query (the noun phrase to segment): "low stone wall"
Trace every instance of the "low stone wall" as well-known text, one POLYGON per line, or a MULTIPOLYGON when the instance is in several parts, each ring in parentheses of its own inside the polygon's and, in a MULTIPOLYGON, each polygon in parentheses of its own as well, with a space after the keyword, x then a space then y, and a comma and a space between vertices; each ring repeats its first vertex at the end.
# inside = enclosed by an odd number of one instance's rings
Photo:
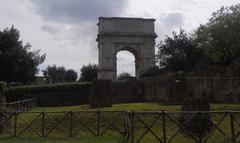
POLYGON ((140 82, 143 84, 143 92, 145 101, 150 102, 156 101, 157 102, 167 102, 171 100, 171 97, 168 95, 171 95, 171 80, 169 79, 147 79, 140 82))
POLYGON ((95 108, 108 107, 112 106, 112 84, 111 80, 99 80, 92 82, 91 87, 91 95, 89 99, 89 103, 91 108, 95 108))
MULTIPOLYGON (((107 88, 110 88, 111 93, 105 91, 110 91, 108 90, 96 90, 97 83, 102 81, 95 82, 92 89, 92 98, 98 99, 99 103, 103 103, 106 99, 111 98, 111 103, 118 103, 139 102, 155 102, 176 103, 180 103, 184 97, 185 94, 187 90, 186 89, 185 81, 183 80, 177 80, 173 78, 151 78, 153 79, 148 79, 125 81, 113 81, 107 88), (101 95, 101 98, 97 98, 97 97, 101 95)), ((105 86, 101 88, 106 88, 105 86)), ((94 102, 97 102, 95 99, 94 102)))
POLYGON ((145 101, 152 102, 156 102, 177 103, 181 103, 187 93, 187 91, 192 91, 195 97, 199 97, 203 92, 204 90, 207 94, 207 95, 212 103, 239 103, 240 101, 240 78, 234 77, 179 77, 157 77, 150 79, 145 79, 141 81, 144 84, 143 89, 144 93, 145 101))
POLYGON ((67 106, 71 105, 88 104, 94 101, 97 105, 98 101, 103 103, 105 102, 110 104, 115 103, 140 102, 163 102, 173 104, 180 104, 183 100, 187 92, 191 90, 196 97, 201 95, 204 90, 209 97, 211 102, 222 103, 240 103, 240 78, 218 77, 186 77, 182 76, 180 77, 157 77, 146 79, 127 81, 109 81, 105 84, 98 81, 91 83, 82 84, 52 85, 48 85, 29 87, 30 86, 22 87, 10 88, 5 94, 8 102, 16 101, 18 100, 36 97, 38 98, 38 106, 67 106), (98 83, 98 88, 93 89, 94 83, 98 83), (88 100, 90 96, 94 98, 89 100, 88 100))
POLYGON ((206 92, 212 102, 221 103, 239 103, 240 101, 240 78, 232 77, 186 77, 187 84, 187 88, 188 90, 192 90, 195 96, 200 96, 200 94, 204 91, 206 92))
POLYGON ((157 77, 157 78, 146 79, 142 80, 141 81, 143 85, 143 92, 145 99, 145 101, 150 102, 158 102, 173 103, 177 103, 181 102, 184 97, 186 92, 186 88, 185 81, 184 79, 172 78, 161 77, 157 77))
POLYGON ((111 104, 118 103, 137 102, 144 101, 144 98, 142 94, 141 85, 139 82, 133 81, 113 81, 113 82, 110 80, 99 80, 94 82, 93 81, 91 88, 91 96, 89 101, 92 108, 93 107, 100 107, 111 106, 107 104, 111 104))
POLYGON ((145 100, 143 91, 142 87, 143 87, 141 82, 133 80, 134 81, 118 81, 112 82, 112 91, 113 103, 119 103, 136 102, 143 102, 145 100))

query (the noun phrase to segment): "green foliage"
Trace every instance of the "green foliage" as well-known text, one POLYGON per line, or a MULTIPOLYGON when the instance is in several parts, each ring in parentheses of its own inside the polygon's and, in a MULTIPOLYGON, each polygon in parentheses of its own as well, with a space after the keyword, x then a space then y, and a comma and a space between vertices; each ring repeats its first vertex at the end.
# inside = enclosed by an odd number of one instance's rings
POLYGON ((65 67, 58 67, 55 65, 51 66, 48 66, 46 70, 43 70, 44 77, 46 78, 48 82, 52 83, 56 83, 71 82, 75 82, 77 79, 77 74, 74 70, 70 69, 71 70, 66 70, 65 67))
POLYGON ((88 63, 90 64, 86 66, 84 64, 80 71, 81 72, 80 81, 92 81, 97 79, 97 69, 98 71, 97 66, 96 64, 92 64, 88 63))
POLYGON ((236 63, 238 64, 240 60, 239 56, 240 54, 240 29, 239 25, 240 21, 240 4, 238 4, 233 6, 220 8, 219 10, 213 13, 207 24, 202 25, 195 31, 193 35, 186 34, 182 28, 179 33, 174 32, 172 37, 167 36, 164 40, 160 42, 159 46, 159 50, 157 55, 158 61, 160 68, 168 72, 171 71, 175 72, 179 71, 190 72, 200 69, 207 68, 214 65, 226 66, 231 65, 236 63))
POLYGON ((71 70, 67 70, 65 76, 65 80, 68 82, 75 82, 76 81, 78 76, 77 77, 77 73, 73 70, 69 69, 71 70))
POLYGON ((164 70, 159 68, 158 66, 154 66, 154 67, 149 69, 141 75, 139 76, 142 78, 151 77, 156 76, 162 73, 164 73, 164 70))
POLYGON ((180 33, 172 32, 173 36, 171 37, 167 36, 165 40, 160 42, 159 47, 158 56, 157 54, 159 65, 162 69, 166 69, 168 71, 172 71, 176 72, 179 71, 183 71, 188 72, 194 69, 195 66, 198 61, 198 53, 195 45, 191 36, 187 34, 184 30, 180 29, 180 33))
POLYGON ((130 75, 131 74, 124 72, 126 73, 122 73, 118 76, 118 80, 129 80, 134 78, 134 77, 130 75))
POLYGON ((0 82, 0 94, 6 90, 7 86, 7 84, 5 82, 1 81, 0 82))
POLYGON ((8 82, 20 82, 27 83, 33 80, 38 70, 37 66, 42 63, 45 59, 45 53, 44 55, 40 55, 40 50, 30 51, 31 46, 28 42, 25 46, 21 43, 23 42, 19 40, 20 36, 20 32, 15 28, 13 26, 9 29, 7 28, 2 31, 0 31, 0 80, 2 80, 8 82))
POLYGON ((56 106, 73 105, 86 104, 90 95, 90 83, 85 82, 83 83, 68 83, 48 84, 41 85, 23 86, 11 87, 6 90, 5 94, 8 101, 16 101, 18 100, 37 97, 38 99, 38 105, 41 106, 56 106))
POLYGON ((46 70, 43 70, 44 77, 51 83, 53 83, 64 82, 65 70, 65 68, 63 67, 58 67, 55 65, 51 66, 49 65, 46 70))
POLYGON ((28 92, 36 92, 44 90, 44 91, 61 90, 71 90, 77 88, 81 88, 82 85, 87 85, 91 83, 85 82, 83 83, 60 83, 52 84, 36 85, 25 86, 9 87, 10 88, 6 91, 9 93, 26 92, 30 93, 28 92))
POLYGON ((239 58, 240 50, 240 29, 239 25, 240 21, 240 4, 238 4, 233 6, 227 7, 223 7, 217 11, 212 14, 212 16, 207 24, 203 25, 202 25, 196 30, 195 35, 195 41, 198 45, 198 47, 203 49, 204 54, 208 57, 211 62, 215 64, 226 65, 228 65, 232 63, 237 59, 239 58))

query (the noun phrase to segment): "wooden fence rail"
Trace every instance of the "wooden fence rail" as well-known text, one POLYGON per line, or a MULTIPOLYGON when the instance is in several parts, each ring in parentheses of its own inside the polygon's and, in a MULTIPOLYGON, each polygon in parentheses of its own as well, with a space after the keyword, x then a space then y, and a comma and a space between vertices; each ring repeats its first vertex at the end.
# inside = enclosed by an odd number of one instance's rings
POLYGON ((37 98, 33 98, 31 99, 21 100, 8 103, 6 103, 7 110, 12 112, 16 111, 14 112, 25 112, 34 107, 37 105, 37 98))
MULTIPOLYGON (((200 143, 211 142, 215 143, 224 142, 240 142, 240 111, 230 111, 206 112, 202 111, 182 112, 153 111, 149 112, 143 111, 67 111, 65 112, 27 112, 23 113, 19 112, 11 112, 10 116, 5 121, 1 121, 0 124, 3 127, 5 135, 13 137, 55 137, 61 137, 65 136, 68 137, 91 136, 113 136, 122 139, 126 142, 134 143, 149 142, 169 143, 186 142, 193 142, 200 143), (201 132, 197 133, 193 133, 185 127, 190 124, 193 120, 200 119, 201 122, 205 116, 210 116, 203 122, 210 123, 210 127, 208 131, 204 133, 201 132), (183 115, 188 118, 184 121, 180 121, 183 115)), ((197 127, 202 124, 196 122, 197 127)))

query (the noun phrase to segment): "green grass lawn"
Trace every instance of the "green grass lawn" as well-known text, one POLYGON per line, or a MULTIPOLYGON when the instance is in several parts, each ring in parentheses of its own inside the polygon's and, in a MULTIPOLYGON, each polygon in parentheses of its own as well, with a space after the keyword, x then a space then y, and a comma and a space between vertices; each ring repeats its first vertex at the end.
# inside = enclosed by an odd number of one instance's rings
MULTIPOLYGON (((159 103, 124 103, 122 104, 115 104, 111 107, 99 108, 91 109, 86 105, 75 106, 57 107, 40 107, 32 109, 31 111, 36 112, 40 112, 44 111, 49 112, 55 112, 55 111, 59 112, 64 111, 68 111, 72 110, 74 111, 83 110, 92 111, 96 110, 107 111, 123 111, 127 110, 140 111, 159 111, 163 110, 170 111, 180 111, 181 107, 181 105, 171 105, 159 103)), ((215 111, 222 110, 226 111, 229 110, 240 110, 240 104, 212 104, 211 106, 211 110, 215 111)))
MULTIPOLYGON (((85 105, 75 106, 57 107, 40 107, 32 109, 31 111, 38 112, 46 111, 51 112, 60 111, 71 111, 69 110, 77 111, 81 110, 88 111, 93 111, 97 110, 106 111, 124 111, 128 110, 141 111, 156 111, 161 110, 176 111, 180 110, 181 105, 169 105, 158 103, 126 103, 122 104, 115 104, 111 106, 113 107, 97 108, 92 109, 85 105)), ((240 105, 239 108, 240 110, 240 105)))
MULTIPOLYGON (((3 135, 0 136, 0 142, 3 143, 91 143, 95 142, 100 143, 118 143, 123 142, 121 138, 117 133, 113 133, 113 129, 111 129, 106 131, 106 132, 103 136, 99 137, 90 134, 85 131, 81 132, 81 134, 75 137, 68 137, 57 130, 52 133, 49 137, 44 138, 42 137, 38 137, 32 133, 34 131, 29 131, 24 134, 18 138, 6 137, 3 135)), ((56 112, 71 111, 69 110, 76 111, 94 111, 98 110, 103 111, 124 111, 128 110, 141 111, 159 111, 163 110, 170 111, 179 111, 182 107, 179 105, 169 105, 157 103, 126 103, 122 104, 115 104, 111 107, 102 108, 96 109, 91 109, 85 105, 76 106, 58 107, 41 107, 35 108, 28 112, 56 112)), ((213 111, 224 110, 240 110, 240 104, 214 104, 210 106, 213 111)), ((140 137, 144 131, 144 125, 138 119, 134 119, 136 120, 136 141, 140 137)), ((170 121, 166 122, 168 132, 167 137, 170 138, 177 129, 176 125, 170 121)), ((192 142, 186 135, 182 134, 178 134, 172 142, 192 142)), ((34 113, 24 113, 20 115, 27 121, 32 121, 39 113, 32 114, 34 113)), ((153 120, 155 115, 139 115, 149 126, 153 120)), ((141 142, 148 143, 156 142, 155 138, 150 134, 148 133, 141 142)), ((117 112, 115 116, 114 113, 105 113, 104 115, 114 122, 117 121, 116 124, 120 123, 119 121, 118 123, 117 112)), ((230 132, 229 127, 229 119, 227 118, 222 122, 221 126, 226 132, 230 132)), ((158 121, 152 129, 155 132, 162 136, 162 131, 158 129, 161 125, 161 120, 158 121)), ((222 138, 220 133, 213 133, 214 137, 210 141, 218 140, 214 142, 222 142, 222 138)), ((48 115, 54 120, 58 120, 65 114, 59 114, 53 113, 48 115)), ((212 120, 217 123, 223 115, 213 115, 212 120)), ((91 115, 86 114, 86 115, 78 117, 82 120, 88 121, 88 120, 91 115)), ((24 128, 26 125, 22 119, 18 123, 20 128, 24 128)), ((41 119, 39 121, 33 124, 35 128, 40 128, 41 119)), ((50 127, 52 123, 49 117, 49 123, 45 125, 50 127)), ((68 124, 67 120, 63 125, 68 124)), ((177 117, 179 115, 172 115, 177 117)))
POLYGON ((50 137, 44 138, 40 137, 38 138, 5 138, 1 139, 0 143, 118 143, 119 141, 114 138, 100 137, 88 137, 70 138, 48 138, 50 137))

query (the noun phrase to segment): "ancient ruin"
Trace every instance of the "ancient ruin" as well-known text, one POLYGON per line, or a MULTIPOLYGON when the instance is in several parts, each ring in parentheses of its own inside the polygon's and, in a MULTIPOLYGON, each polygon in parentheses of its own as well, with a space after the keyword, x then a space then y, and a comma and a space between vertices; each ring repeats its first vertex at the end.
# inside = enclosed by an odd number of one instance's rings
POLYGON ((108 79, 112 80, 116 79, 116 56, 119 51, 126 50, 132 53, 135 57, 135 63, 136 79, 145 71, 154 66, 155 58, 155 38, 157 37, 154 29, 154 25, 155 19, 132 18, 128 18, 110 17, 112 18, 104 17, 100 17, 98 25, 98 34, 97 38, 98 46, 98 62, 99 68, 98 75, 98 79, 108 79))

